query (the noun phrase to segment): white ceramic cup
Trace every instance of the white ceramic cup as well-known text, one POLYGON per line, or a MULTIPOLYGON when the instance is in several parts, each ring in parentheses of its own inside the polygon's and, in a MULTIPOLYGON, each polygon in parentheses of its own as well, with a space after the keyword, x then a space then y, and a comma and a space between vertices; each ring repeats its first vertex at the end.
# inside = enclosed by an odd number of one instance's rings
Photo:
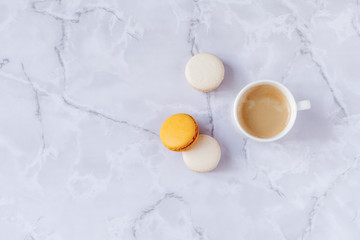
POLYGON ((294 124, 297 116, 297 111, 306 110, 311 108, 311 104, 309 100, 305 100, 296 102, 291 92, 282 84, 278 82, 270 80, 260 80, 248 84, 239 92, 235 100, 233 110, 233 117, 235 121, 235 125, 242 135, 250 139, 261 142, 269 142, 277 140, 284 136, 290 131, 294 124), (262 138, 256 137, 246 132, 244 128, 241 125, 238 119, 238 108, 239 102, 244 93, 251 88, 255 86, 262 85, 264 84, 271 85, 275 87, 281 91, 287 98, 290 104, 290 118, 286 127, 277 135, 270 138, 262 138))

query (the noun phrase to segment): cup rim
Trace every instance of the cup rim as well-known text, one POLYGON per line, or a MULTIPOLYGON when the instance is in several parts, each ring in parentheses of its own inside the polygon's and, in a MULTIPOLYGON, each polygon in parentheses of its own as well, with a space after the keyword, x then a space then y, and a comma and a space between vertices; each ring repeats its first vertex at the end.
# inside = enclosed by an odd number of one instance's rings
POLYGON ((296 119, 297 113, 296 103, 294 98, 292 94, 289 89, 279 82, 266 79, 262 79, 264 80, 259 80, 249 83, 240 90, 235 99, 233 109, 233 116, 237 129, 245 136, 250 139, 260 142, 270 142, 275 141, 283 137, 290 131, 294 124, 296 119), (264 84, 268 84, 277 87, 281 91, 282 91, 287 98, 290 104, 291 110, 291 114, 290 119, 287 125, 281 132, 274 136, 270 138, 260 138, 252 135, 245 131, 241 125, 238 119, 237 112, 239 102, 243 94, 249 89, 255 86, 261 85, 264 84))

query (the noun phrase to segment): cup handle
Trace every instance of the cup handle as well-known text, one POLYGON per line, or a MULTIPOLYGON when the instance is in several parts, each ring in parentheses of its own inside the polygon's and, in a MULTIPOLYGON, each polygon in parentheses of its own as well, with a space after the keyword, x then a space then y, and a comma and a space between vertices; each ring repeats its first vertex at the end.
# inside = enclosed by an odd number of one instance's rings
POLYGON ((303 100, 301 101, 300 101, 296 103, 297 107, 297 111, 307 110, 311 108, 311 104, 309 100, 303 100))

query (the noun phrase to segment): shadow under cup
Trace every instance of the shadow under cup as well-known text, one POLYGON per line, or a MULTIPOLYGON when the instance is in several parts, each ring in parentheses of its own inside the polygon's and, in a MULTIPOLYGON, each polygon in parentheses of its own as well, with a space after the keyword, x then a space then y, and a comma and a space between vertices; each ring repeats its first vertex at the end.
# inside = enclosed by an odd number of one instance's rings
POLYGON ((235 101, 234 114, 237 126, 244 135, 255 140, 262 141, 264 142, 277 140, 286 134, 292 127, 296 118, 296 104, 292 95, 288 89, 280 83, 268 80, 264 80, 249 84, 240 91, 235 101))

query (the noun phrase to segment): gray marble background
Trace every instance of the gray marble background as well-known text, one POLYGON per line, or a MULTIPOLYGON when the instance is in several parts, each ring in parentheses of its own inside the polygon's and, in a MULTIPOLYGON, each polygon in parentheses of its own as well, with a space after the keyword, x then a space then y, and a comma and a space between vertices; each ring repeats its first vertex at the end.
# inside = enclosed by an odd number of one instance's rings
POLYGON ((270 240, 359 239, 360 233, 360 107, 360 5, 358 0, 240 0, 208 1, 202 0, 92 1, 72 0, 44 1, 0 0, 0 240, 121 240, 125 239, 270 240), (259 79, 270 79, 282 82, 292 91, 297 100, 310 99, 313 107, 310 111, 300 112, 291 133, 280 141, 265 144, 243 139, 235 130, 231 116, 232 103, 239 90, 248 83, 259 79), (168 116, 181 112, 191 114, 198 121, 201 133, 214 135, 222 147, 222 158, 218 168, 211 173, 197 174, 186 168, 179 153, 169 151, 162 146, 158 134, 162 123, 168 116), (221 57, 226 67, 225 80, 219 88, 207 94, 193 90, 185 81, 184 68, 189 57, 200 52, 209 52, 221 57))

